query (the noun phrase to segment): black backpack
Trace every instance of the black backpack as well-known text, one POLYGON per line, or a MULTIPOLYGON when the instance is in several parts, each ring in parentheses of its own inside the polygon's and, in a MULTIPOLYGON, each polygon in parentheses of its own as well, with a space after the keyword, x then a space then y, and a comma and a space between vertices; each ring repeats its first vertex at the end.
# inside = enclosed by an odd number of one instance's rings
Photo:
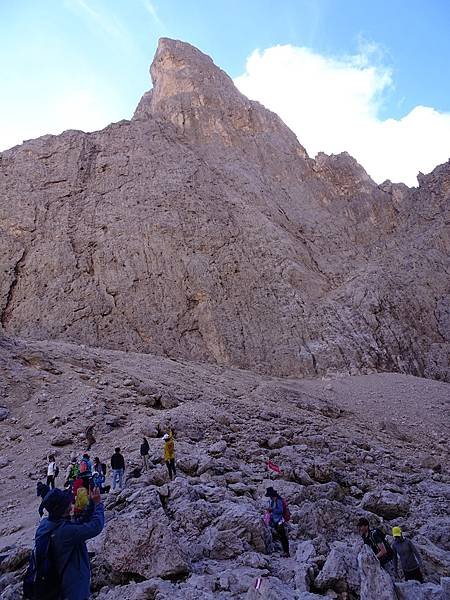
POLYGON ((56 478, 59 474, 59 468, 56 464, 54 470, 54 478, 56 478))
POLYGON ((23 598, 31 600, 59 600, 61 597, 61 577, 58 572, 54 558, 52 544, 52 540, 55 531, 59 525, 58 525, 37 540, 30 557, 28 567, 23 580, 23 598))
POLYGON ((394 558, 394 553, 388 541, 384 532, 381 529, 377 528, 370 531, 370 535, 371 547, 376 554, 378 551, 377 544, 374 538, 375 532, 379 536, 386 549, 387 553, 385 556, 380 559, 380 564, 384 564, 388 562, 394 558))

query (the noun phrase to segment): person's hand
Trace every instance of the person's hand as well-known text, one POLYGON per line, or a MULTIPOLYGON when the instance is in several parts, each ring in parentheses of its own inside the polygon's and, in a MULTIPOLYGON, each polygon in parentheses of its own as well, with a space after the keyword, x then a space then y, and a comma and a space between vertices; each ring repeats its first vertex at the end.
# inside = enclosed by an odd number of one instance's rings
POLYGON ((100 491, 98 487, 94 487, 90 492, 90 497, 91 499, 96 505, 100 503, 101 501, 101 496, 100 491))

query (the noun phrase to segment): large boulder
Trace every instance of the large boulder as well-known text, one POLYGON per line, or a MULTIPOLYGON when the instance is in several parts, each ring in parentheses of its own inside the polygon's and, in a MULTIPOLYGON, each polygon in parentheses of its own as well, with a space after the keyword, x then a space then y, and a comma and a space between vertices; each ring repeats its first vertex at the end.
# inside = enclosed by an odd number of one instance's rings
POLYGON ((105 562, 114 572, 126 574, 135 574, 145 578, 159 577, 164 578, 169 578, 186 574, 189 570, 188 563, 169 524, 167 517, 162 509, 157 509, 148 514, 130 513, 121 514, 107 523, 101 549, 105 562))
POLYGON ((365 544, 358 555, 358 564, 361 583, 360 594, 360 600, 397 600, 393 583, 391 577, 386 571, 382 569, 378 560, 370 548, 365 544))
POLYGON ((329 554, 323 567, 315 581, 315 586, 320 590, 327 591, 325 590, 332 589, 340 593, 349 591, 356 593, 360 590, 360 579, 358 569, 357 550, 349 547, 345 544, 337 541, 329 554))
POLYGON ((206 553, 209 557, 223 560, 232 558, 239 555, 244 552, 252 549, 258 552, 266 552, 266 538, 265 527, 260 515, 251 504, 240 503, 230 505, 213 523, 204 533, 202 540, 206 553))
POLYGON ((402 494, 390 491, 391 490, 375 490, 377 491, 367 492, 363 497, 361 503, 361 508, 368 511, 376 514, 388 520, 407 515, 409 511, 410 503, 407 497, 402 494))
POLYGON ((434 582, 438 582, 441 577, 446 577, 450 576, 450 550, 443 549, 422 535, 419 535, 414 538, 414 543, 421 555, 425 568, 425 575, 434 582))

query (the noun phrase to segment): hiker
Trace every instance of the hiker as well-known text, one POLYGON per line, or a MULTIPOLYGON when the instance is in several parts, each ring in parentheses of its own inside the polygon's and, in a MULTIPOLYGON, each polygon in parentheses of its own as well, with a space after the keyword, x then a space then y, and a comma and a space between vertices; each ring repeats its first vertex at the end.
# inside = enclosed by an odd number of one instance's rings
POLYGON ((92 477, 93 486, 99 488, 101 494, 104 490, 105 476, 102 472, 94 471, 92 477))
POLYGON ((71 461, 68 467, 67 467, 65 479, 64 487, 69 487, 67 488, 72 489, 73 484, 79 474, 79 467, 76 456, 72 456, 71 461))
POLYGON ((43 502, 45 497, 50 490, 50 488, 45 484, 39 481, 37 483, 36 489, 37 497, 41 497, 41 502, 39 507, 38 510, 40 517, 42 518, 44 513, 44 509, 43 502))
POLYGON ((24 598, 37 597, 47 597, 48 592, 68 600, 86 600, 90 595, 90 567, 88 554, 85 542, 89 539, 96 537, 102 530, 104 526, 104 510, 99 491, 94 489, 89 496, 95 509, 88 521, 83 523, 71 522, 70 515, 72 500, 72 494, 68 491, 54 489, 46 496, 44 506, 49 514, 48 518, 43 519, 37 529, 35 539, 35 547, 24 582, 24 598), (37 579, 39 589, 36 588, 36 570, 33 571, 33 563, 38 565, 37 575, 46 575, 50 577, 37 579), (46 568, 46 574, 41 570, 46 568))
POLYGON ((264 496, 270 498, 270 505, 268 509, 270 516, 268 520, 270 526, 276 533, 282 545, 284 557, 290 557, 288 538, 284 515, 287 508, 283 500, 273 487, 268 487, 264 496))
POLYGON ((95 457, 93 463, 93 472, 96 471, 99 473, 104 473, 102 474, 106 476, 106 470, 107 472, 106 464, 102 463, 101 462, 99 458, 100 457, 95 457))
POLYGON ((142 458, 143 464, 143 468, 148 471, 148 461, 149 449, 150 449, 148 441, 144 436, 143 438, 143 442, 141 443, 140 450, 140 454, 142 458))
POLYGON ((80 462, 80 467, 82 462, 86 463, 87 469, 88 470, 90 474, 92 474, 93 468, 93 464, 88 453, 84 453, 80 462))
POLYGON ((94 425, 88 425, 85 431, 85 438, 87 443, 87 447, 86 449, 88 452, 91 448, 96 442, 94 435, 93 436, 94 425))
POLYGON ((388 572, 394 580, 395 575, 393 561, 394 557, 394 553, 383 532, 379 528, 371 529, 369 522, 366 518, 360 518, 357 524, 359 532, 365 544, 370 547, 379 561, 382 568, 388 572))
POLYGON ((47 486, 49 486, 49 488, 54 489, 55 487, 55 480, 58 474, 59 470, 56 464, 54 455, 49 455, 48 459, 47 476, 47 486))
POLYGON ((396 575, 398 576, 398 558, 400 561, 405 581, 412 580, 416 580, 423 584, 423 564, 420 555, 412 541, 403 537, 402 529, 397 526, 392 528, 392 534, 394 538, 394 542, 392 548, 394 552, 394 566, 396 575))
POLYGON ((164 460, 168 468, 169 476, 171 480, 176 477, 175 454, 173 435, 172 429, 168 431, 170 432, 163 435, 164 445, 164 460))
POLYGON ((92 478, 91 472, 88 470, 88 466, 86 462, 82 460, 79 465, 79 471, 78 475, 74 481, 72 487, 72 492, 74 497, 76 497, 78 490, 83 487, 87 490, 89 490, 91 486, 91 482, 92 478))
POLYGON ((117 483, 122 490, 123 484, 123 477, 125 469, 125 463, 124 459, 118 446, 111 458, 112 478, 112 489, 115 490, 117 483))
POLYGON ((101 493, 109 493, 111 485, 105 485, 106 478, 107 472, 107 465, 100 461, 99 457, 95 457, 93 467, 93 474, 94 486, 96 477, 95 473, 98 473, 98 482, 102 485, 99 485, 101 493))

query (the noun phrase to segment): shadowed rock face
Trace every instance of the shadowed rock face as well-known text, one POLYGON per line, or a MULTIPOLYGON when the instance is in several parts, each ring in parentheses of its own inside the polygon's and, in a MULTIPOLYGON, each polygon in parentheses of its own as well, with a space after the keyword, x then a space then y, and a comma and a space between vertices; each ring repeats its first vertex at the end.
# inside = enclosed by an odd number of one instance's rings
POLYGON ((313 375, 334 372, 396 371, 449 380, 450 335, 448 258, 450 247, 448 224, 450 172, 449 163, 422 177, 417 190, 388 182, 378 187, 349 155, 309 157, 296 138, 277 116, 239 93, 230 78, 206 56, 188 44, 162 38, 151 68, 154 89, 144 95, 131 121, 122 121, 93 134, 71 131, 30 141, 0 154, 0 320, 4 333, 42 339, 55 338, 109 348, 133 350, 247 368, 277 375, 313 375))

